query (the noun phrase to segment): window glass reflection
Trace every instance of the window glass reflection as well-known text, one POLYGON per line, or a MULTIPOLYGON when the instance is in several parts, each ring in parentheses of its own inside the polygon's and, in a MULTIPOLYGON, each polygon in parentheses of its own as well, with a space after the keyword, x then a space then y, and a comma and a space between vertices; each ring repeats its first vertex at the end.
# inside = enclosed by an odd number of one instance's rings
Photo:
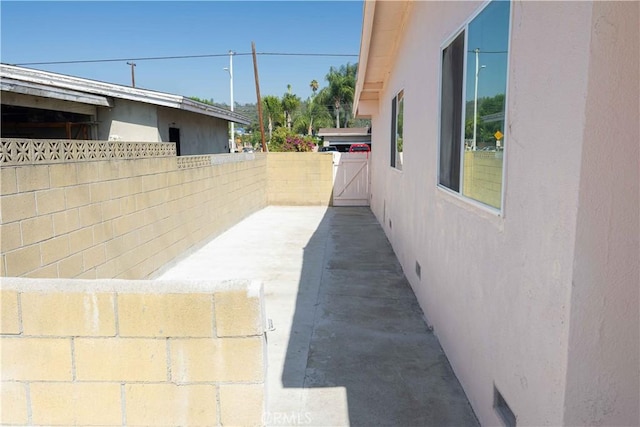
POLYGON ((503 153, 505 146, 505 105, 509 28, 510 3, 506 1, 493 1, 468 25, 466 49, 466 76, 464 118, 464 125, 463 194, 478 201, 497 208, 501 208, 503 153))

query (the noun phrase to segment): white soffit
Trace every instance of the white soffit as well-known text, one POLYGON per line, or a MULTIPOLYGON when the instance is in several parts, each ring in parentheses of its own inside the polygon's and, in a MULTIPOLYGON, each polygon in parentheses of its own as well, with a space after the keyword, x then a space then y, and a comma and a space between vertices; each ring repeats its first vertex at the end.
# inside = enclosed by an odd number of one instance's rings
POLYGON ((359 67, 354 106, 354 114, 360 116, 365 113, 358 108, 359 101, 378 101, 380 93, 384 88, 398 51, 404 26, 412 5, 412 1, 378 1, 371 0, 365 1, 362 36, 359 60, 359 67))

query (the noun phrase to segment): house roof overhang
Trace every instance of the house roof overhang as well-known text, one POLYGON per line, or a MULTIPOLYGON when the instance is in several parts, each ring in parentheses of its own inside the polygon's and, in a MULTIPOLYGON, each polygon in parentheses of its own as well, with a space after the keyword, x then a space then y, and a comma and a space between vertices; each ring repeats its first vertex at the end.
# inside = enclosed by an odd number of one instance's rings
POLYGON ((88 104, 105 107, 113 107, 113 101, 105 96, 96 95, 82 92, 70 89, 58 88, 36 83, 8 78, 0 78, 0 90, 4 92, 10 92, 25 95, 29 95, 46 98, 50 98, 84 104, 88 104))
POLYGON ((358 74, 356 84, 353 108, 353 113, 356 117, 367 118, 377 112, 380 95, 385 87, 399 48, 406 23, 414 3, 408 0, 379 1, 375 0, 366 0, 364 4, 363 23, 359 59, 358 74))
POLYGON ((113 106, 113 102, 108 98, 115 98, 173 108, 214 117, 242 124, 250 124, 249 119, 243 115, 218 107, 202 103, 177 95, 97 81, 38 70, 4 64, 0 64, 0 86, 3 91, 22 93, 108 107, 113 106))

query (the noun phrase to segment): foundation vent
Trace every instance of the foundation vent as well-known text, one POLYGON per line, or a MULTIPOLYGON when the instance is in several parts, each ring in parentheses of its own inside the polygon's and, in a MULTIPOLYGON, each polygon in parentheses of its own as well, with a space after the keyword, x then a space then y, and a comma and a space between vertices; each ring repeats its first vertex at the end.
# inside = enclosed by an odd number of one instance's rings
POLYGON ((501 394, 498 390, 494 384, 494 408, 504 423, 506 427, 516 427, 516 417, 501 394))

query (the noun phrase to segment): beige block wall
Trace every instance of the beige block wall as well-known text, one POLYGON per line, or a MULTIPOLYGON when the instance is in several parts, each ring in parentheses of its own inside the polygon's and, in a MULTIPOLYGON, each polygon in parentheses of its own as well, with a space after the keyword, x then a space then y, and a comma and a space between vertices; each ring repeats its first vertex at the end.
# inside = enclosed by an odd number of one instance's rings
POLYGON ((269 153, 267 159, 267 204, 272 205, 330 205, 332 199, 333 181, 332 170, 333 166, 332 155, 323 153, 269 153))
MULTIPOLYGON (((333 184, 331 155, 316 153, 274 153, 249 155, 186 156, 177 158, 169 154, 164 157, 136 157, 133 147, 111 147, 117 155, 119 149, 126 150, 129 157, 89 160, 72 160, 35 164, 21 164, 16 160, 0 166, 0 276, 12 277, 93 279, 102 278, 142 279, 151 277, 168 264, 219 234, 245 217, 268 205, 331 205, 333 184)), ((141 152, 161 149, 157 147, 143 148, 141 152)), ((77 150, 89 150, 81 142, 77 150)))
POLYGON ((220 157, 224 162, 217 165, 211 156, 135 158, 25 165, 3 165, 0 169, 1 194, 0 199, 0 229, 2 276, 16 277, 103 278, 141 279, 150 277, 163 266, 220 233, 252 213, 266 207, 267 197, 266 191, 267 165, 266 155, 256 153, 253 159, 245 157, 220 157))
POLYGON ((1 296, 2 317, 0 326, 1 372, 2 378, 0 424, 5 425, 206 425, 261 425, 265 408, 266 346, 264 331, 263 291, 261 283, 244 281, 218 283, 198 282, 3 278, 1 296))
POLYGON ((498 152, 466 151, 464 155, 464 179, 463 194, 469 197, 499 209, 501 205, 502 191, 503 159, 503 152, 498 152))

